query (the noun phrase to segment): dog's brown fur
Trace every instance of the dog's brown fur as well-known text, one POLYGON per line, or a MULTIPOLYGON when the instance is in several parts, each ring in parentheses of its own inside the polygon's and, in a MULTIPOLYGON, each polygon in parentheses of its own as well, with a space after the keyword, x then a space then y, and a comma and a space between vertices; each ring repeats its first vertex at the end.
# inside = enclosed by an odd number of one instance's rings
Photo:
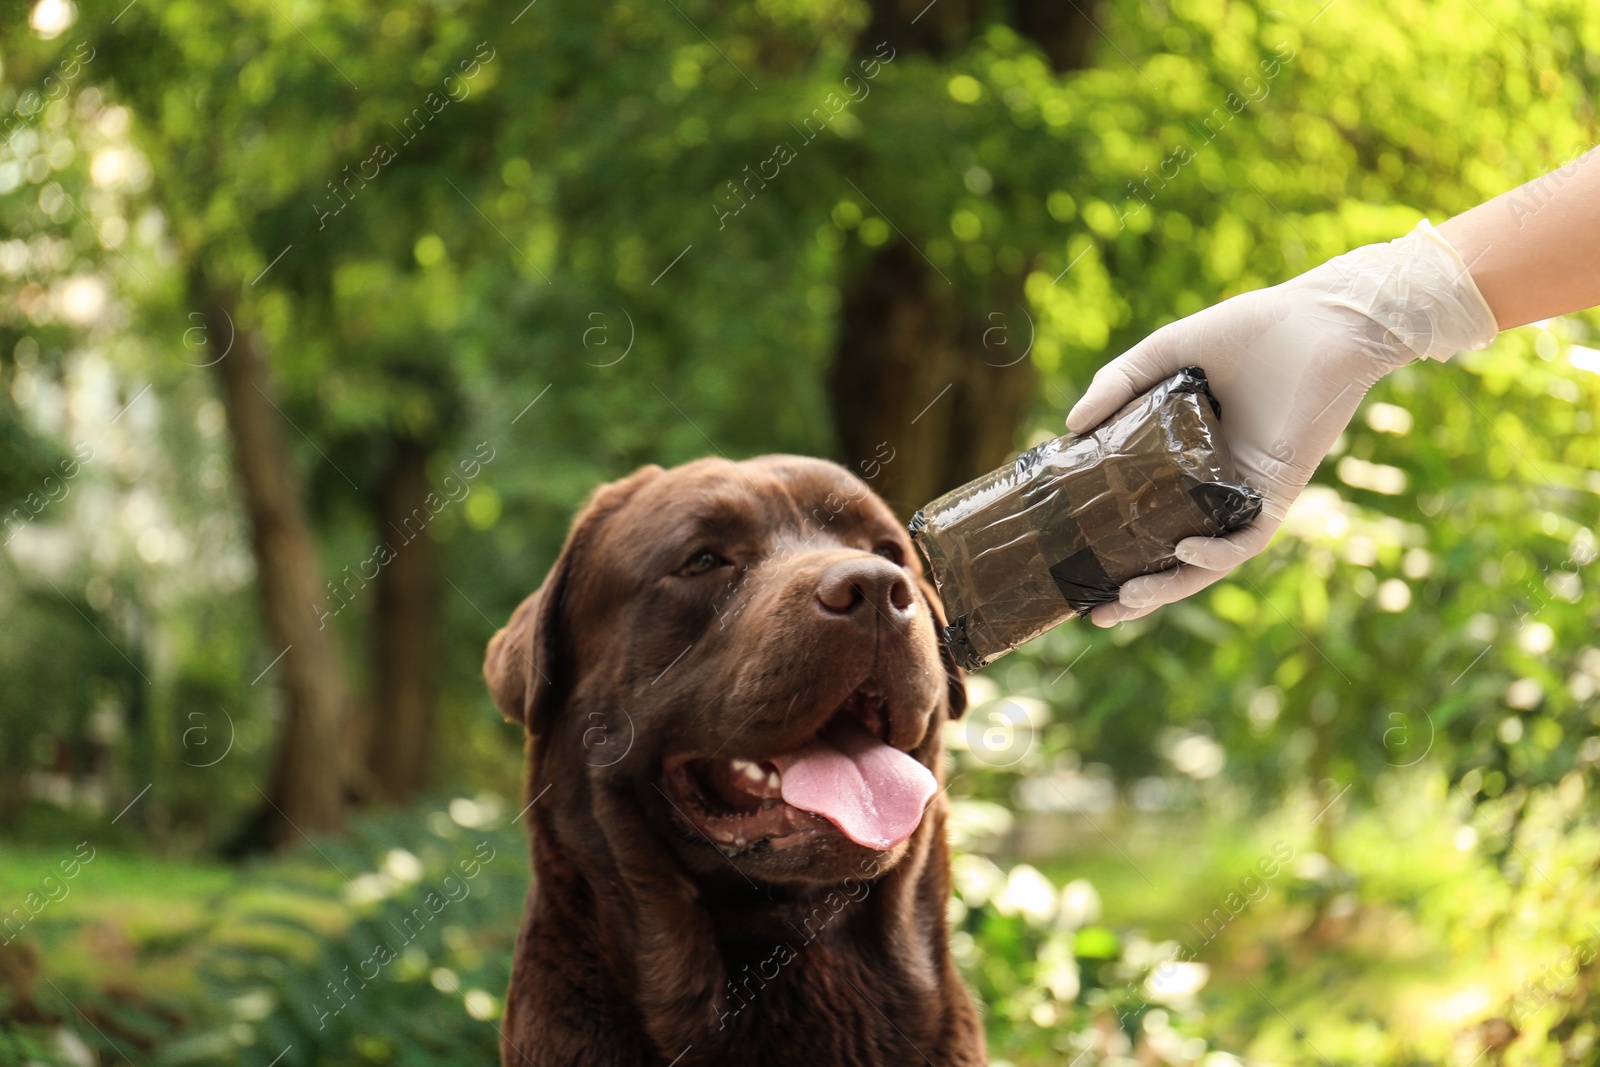
POLYGON ((961 676, 937 641, 940 611, 902 526, 864 483, 833 463, 773 455, 736 464, 709 458, 666 471, 652 465, 596 490, 575 521, 566 545, 544 582, 490 642, 484 670, 495 703, 527 728, 534 881, 516 951, 503 1028, 502 1058, 506 1065, 632 1067, 751 1064, 766 1067, 880 1067, 909 1064, 972 1067, 986 1063, 980 1018, 949 957, 945 913, 949 890, 945 797, 936 796, 910 840, 886 852, 872 852, 825 825, 797 847, 718 847, 686 821, 662 787, 663 760, 676 754, 760 760, 802 745, 861 682, 871 676, 888 696, 888 739, 941 775, 940 724, 966 708, 961 676), (818 583, 841 567, 869 593, 899 582, 900 612, 819 613, 818 583), (683 563, 708 547, 732 563, 707 574, 688 573, 683 563))

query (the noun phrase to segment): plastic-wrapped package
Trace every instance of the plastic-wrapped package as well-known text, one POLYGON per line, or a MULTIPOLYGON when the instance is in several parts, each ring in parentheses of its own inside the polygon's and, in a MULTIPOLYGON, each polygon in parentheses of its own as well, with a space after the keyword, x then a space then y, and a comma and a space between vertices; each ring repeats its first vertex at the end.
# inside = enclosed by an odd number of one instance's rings
POLYGON ((919 510, 910 523, 911 534, 926 556, 950 622, 943 635, 958 664, 975 670, 1070 618, 1117 597, 1121 582, 1175 565, 1174 546, 1186 537, 1229 533, 1251 522, 1261 510, 1261 494, 1239 482, 1220 428, 1220 409, 1200 368, 1186 368, 1133 401, 1091 433, 1058 437, 1020 454, 1013 463, 947 493, 919 510))

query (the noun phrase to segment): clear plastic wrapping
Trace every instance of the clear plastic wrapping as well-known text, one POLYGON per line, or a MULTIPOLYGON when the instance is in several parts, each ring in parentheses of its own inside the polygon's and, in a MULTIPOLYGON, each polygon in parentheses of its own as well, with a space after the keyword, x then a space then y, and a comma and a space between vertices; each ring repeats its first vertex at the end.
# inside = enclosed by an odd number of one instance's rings
POLYGON ((1220 410, 1200 369, 1186 368, 1133 401, 1091 433, 1058 437, 1020 454, 1013 463, 951 491, 917 511, 909 531, 928 560, 949 620, 943 637, 959 664, 974 670, 1099 603, 1115 600, 1122 582, 1175 565, 1174 546, 1186 537, 1229 533, 1246 525, 1260 513, 1261 494, 1240 482, 1220 430, 1220 410))

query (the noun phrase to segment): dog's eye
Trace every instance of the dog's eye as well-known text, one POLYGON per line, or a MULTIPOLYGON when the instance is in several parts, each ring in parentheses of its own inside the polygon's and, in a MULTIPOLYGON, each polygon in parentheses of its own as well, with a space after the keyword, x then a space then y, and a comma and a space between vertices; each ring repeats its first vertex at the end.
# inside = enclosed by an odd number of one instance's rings
POLYGON ((730 566, 731 562, 710 549, 701 549, 692 554, 677 573, 682 576, 691 577, 703 574, 721 567, 730 566))
POLYGON ((900 548, 892 543, 885 543, 877 546, 873 549, 874 554, 878 555, 899 566, 904 566, 904 558, 900 548))

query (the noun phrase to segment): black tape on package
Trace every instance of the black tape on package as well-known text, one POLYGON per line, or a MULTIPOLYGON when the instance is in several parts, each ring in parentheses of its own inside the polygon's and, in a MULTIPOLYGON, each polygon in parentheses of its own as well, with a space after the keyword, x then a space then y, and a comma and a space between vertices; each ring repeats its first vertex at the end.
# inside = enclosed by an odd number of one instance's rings
POLYGON ((1220 429, 1220 409, 1201 370, 1188 367, 1135 400, 1089 434, 1058 437, 1020 454, 1012 463, 948 493, 919 510, 909 528, 927 559, 950 621, 943 637, 957 660, 966 669, 976 669, 1097 604, 1115 600, 1122 582, 1176 565, 1173 547, 1186 537, 1225 534, 1245 526, 1260 513, 1261 494, 1240 482, 1220 429))

